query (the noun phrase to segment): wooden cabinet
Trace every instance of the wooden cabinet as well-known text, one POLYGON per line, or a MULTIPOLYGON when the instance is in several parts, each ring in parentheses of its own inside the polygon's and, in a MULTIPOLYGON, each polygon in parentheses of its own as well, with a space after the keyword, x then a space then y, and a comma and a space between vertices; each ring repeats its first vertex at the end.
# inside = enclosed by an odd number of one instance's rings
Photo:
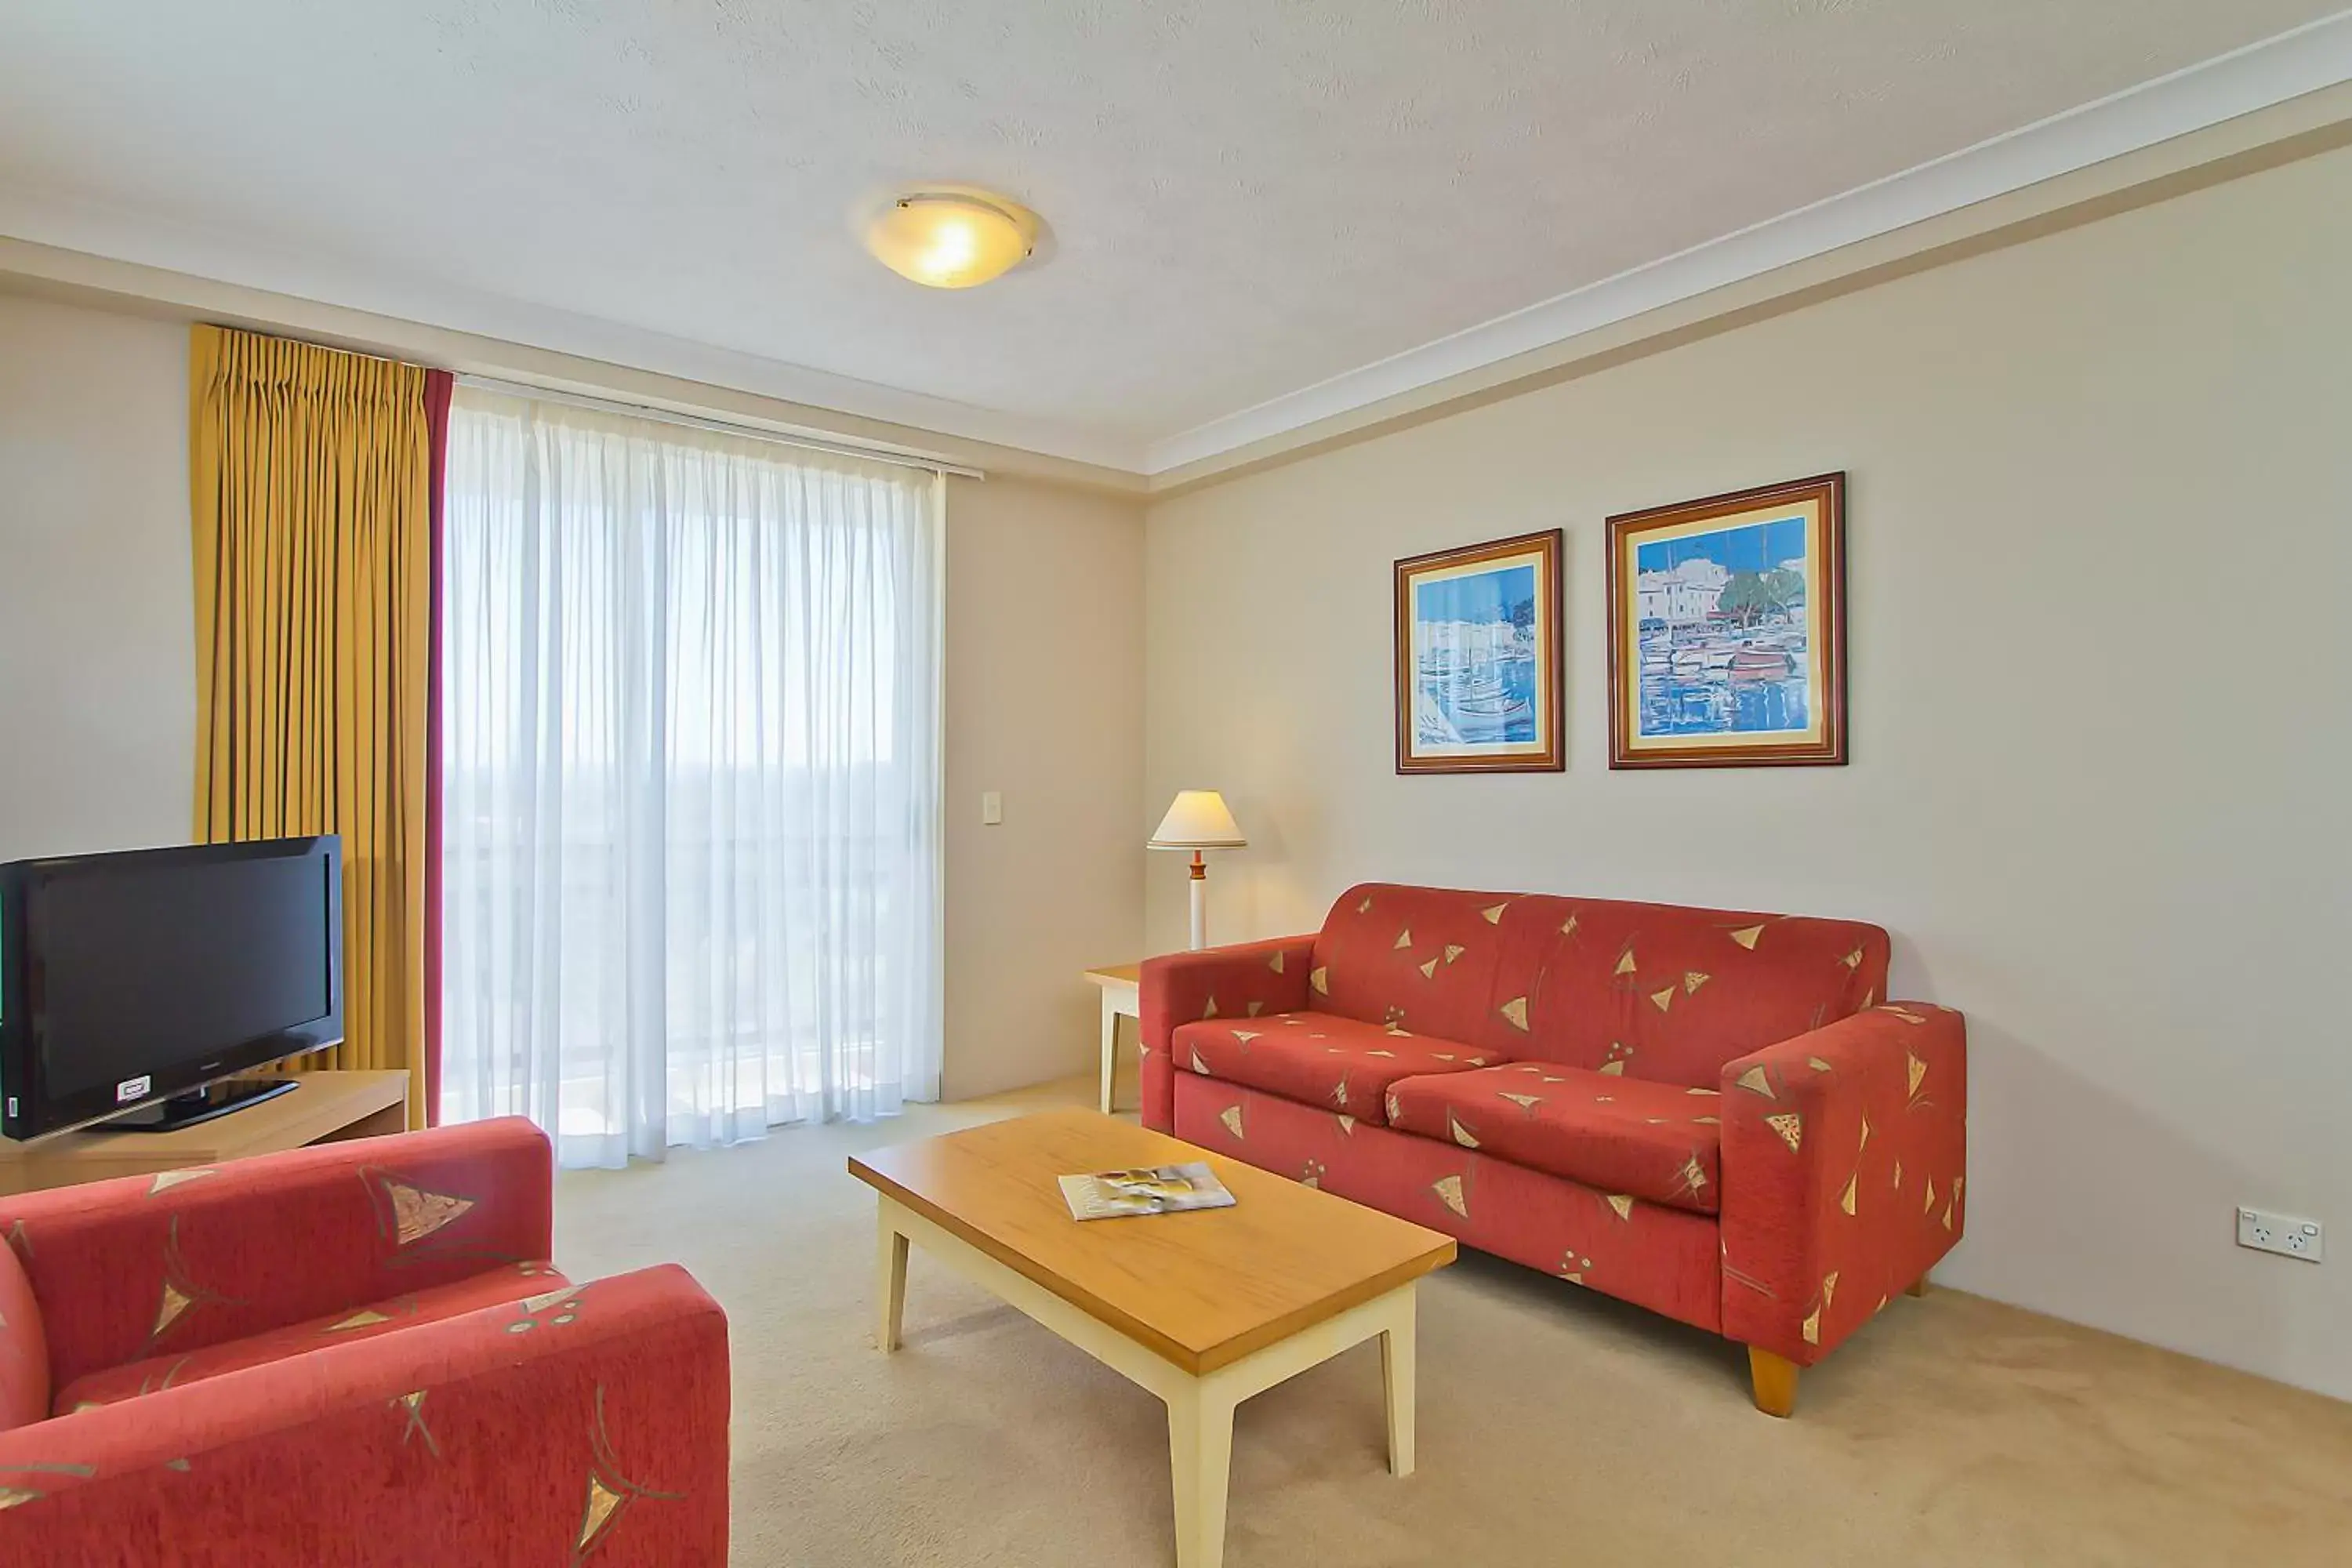
POLYGON ((0 1195, 49 1189, 126 1175, 149 1174, 324 1142, 405 1131, 408 1073, 404 1070, 372 1071, 320 1071, 299 1075, 297 1089, 192 1127, 161 1133, 110 1131, 103 1126, 22 1143, 0 1139, 0 1195))

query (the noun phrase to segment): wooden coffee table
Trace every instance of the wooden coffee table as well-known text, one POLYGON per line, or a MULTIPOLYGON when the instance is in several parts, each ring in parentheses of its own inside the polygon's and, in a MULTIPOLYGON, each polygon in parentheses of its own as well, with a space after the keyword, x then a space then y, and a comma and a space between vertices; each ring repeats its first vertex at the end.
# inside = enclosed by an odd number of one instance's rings
POLYGON ((1241 1401, 1376 1335, 1381 1338, 1390 1469, 1399 1477, 1412 1471, 1415 1282, 1455 1258, 1453 1238, 1108 1117, 1076 1110, 1022 1117, 851 1157, 848 1171, 877 1190, 877 1346, 887 1353, 898 1346, 909 1241, 1165 1401, 1168 1410, 1179 1568, 1215 1568, 1222 1563, 1234 1410, 1241 1401), (1055 1179, 1062 1174, 1205 1160, 1239 1200, 1234 1208, 1079 1223, 1071 1218, 1055 1179))

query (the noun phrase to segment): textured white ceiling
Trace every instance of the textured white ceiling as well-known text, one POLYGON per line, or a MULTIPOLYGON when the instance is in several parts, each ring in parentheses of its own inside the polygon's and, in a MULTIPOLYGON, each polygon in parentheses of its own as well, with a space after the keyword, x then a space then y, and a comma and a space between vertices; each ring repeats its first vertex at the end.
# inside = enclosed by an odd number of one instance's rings
POLYGON ((215 271, 395 280, 520 301, 1131 441, 1161 438, 2326 15, 2343 0, 9 0, 0 10, 0 188, 195 238, 215 271), (1056 235, 1051 260, 982 290, 940 294, 908 285, 865 258, 846 229, 850 208, 877 188, 928 176, 998 186, 1042 211, 1056 235))

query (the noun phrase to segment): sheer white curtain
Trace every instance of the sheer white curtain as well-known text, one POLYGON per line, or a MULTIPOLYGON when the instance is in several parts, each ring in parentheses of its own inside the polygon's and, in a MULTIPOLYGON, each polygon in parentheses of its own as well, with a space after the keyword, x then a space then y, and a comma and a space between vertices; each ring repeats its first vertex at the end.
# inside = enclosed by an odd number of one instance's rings
POLYGON ((937 1094, 940 1068, 940 489, 931 474, 460 388, 450 413, 444 580, 444 1107, 448 1121, 520 1112, 552 1131, 564 1163, 615 1165, 677 1145, 734 1142, 791 1121, 881 1116, 937 1094))

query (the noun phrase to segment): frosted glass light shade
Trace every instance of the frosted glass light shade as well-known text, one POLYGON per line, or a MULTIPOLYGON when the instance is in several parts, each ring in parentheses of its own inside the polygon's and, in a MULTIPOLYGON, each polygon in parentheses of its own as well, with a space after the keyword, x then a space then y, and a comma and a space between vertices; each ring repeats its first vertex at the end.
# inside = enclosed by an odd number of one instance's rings
POLYGON ((914 192, 893 198, 874 218, 866 236, 868 249, 882 263, 915 283, 943 289, 969 288, 992 280, 1029 257, 1039 227, 1034 215, 1009 199, 959 192, 914 192))
POLYGON ((1147 845, 1150 849, 1188 850, 1213 847, 1243 847, 1247 844, 1241 829, 1218 792, 1208 790, 1181 790, 1147 845))

